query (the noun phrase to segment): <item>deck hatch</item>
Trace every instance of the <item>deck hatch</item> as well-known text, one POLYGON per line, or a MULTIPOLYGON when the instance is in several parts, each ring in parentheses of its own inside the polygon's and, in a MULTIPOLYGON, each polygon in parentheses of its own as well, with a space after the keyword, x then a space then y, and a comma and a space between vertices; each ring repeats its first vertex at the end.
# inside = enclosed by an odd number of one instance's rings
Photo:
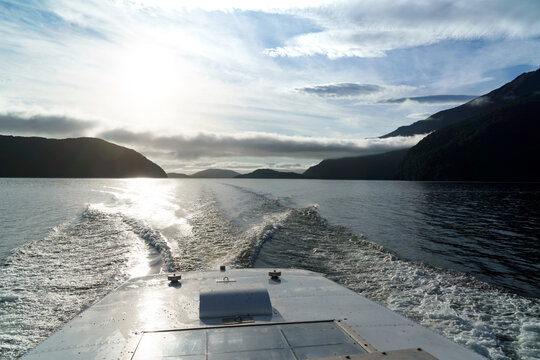
POLYGON ((354 340, 334 321, 322 321, 318 322, 260 324, 152 332, 144 332, 133 355, 132 360, 176 358, 218 360, 235 359, 308 359, 367 353, 364 349, 354 340))
POLYGON ((240 316, 245 315, 249 316, 260 315, 272 315, 272 306, 268 291, 265 287, 254 285, 234 285, 230 284, 222 285, 205 288, 200 290, 199 300, 199 316, 201 319, 206 318, 219 318, 240 316))

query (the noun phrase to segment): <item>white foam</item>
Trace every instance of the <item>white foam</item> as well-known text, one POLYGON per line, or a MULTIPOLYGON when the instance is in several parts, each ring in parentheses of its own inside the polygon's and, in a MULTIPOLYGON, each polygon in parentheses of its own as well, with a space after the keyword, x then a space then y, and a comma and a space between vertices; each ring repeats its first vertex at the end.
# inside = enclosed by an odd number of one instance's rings
POLYGON ((341 227, 328 225, 318 214, 315 207, 295 209, 282 225, 289 233, 288 238, 278 230, 261 249, 260 261, 267 266, 301 267, 328 274, 331 278, 376 301, 491 359, 512 359, 517 354, 524 359, 532 359, 538 356, 540 304, 539 300, 522 297, 494 287, 482 282, 467 274, 439 269, 420 263, 404 261, 341 227))
MULTIPOLYGON (((105 212, 98 210, 99 206, 89 206, 79 218, 70 223, 63 223, 55 227, 45 238, 29 242, 20 247, 7 259, 0 275, 0 322, 2 326, 0 330, 0 358, 14 358, 46 337, 86 307, 98 300, 115 287, 133 275, 144 275, 152 270, 148 263, 155 260, 145 244, 117 214, 105 212)), ((149 237, 151 232, 146 230, 149 237)))

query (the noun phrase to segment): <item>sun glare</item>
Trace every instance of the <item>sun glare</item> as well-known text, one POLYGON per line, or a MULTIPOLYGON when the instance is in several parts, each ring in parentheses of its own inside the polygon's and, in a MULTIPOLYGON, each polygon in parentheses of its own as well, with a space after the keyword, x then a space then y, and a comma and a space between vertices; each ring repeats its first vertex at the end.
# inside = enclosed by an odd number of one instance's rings
POLYGON ((144 43, 133 47, 124 53, 120 65, 119 73, 120 77, 120 82, 123 93, 132 99, 139 102, 158 103, 165 97, 172 93, 179 82, 178 75, 178 66, 175 66, 175 60, 173 54, 155 45, 144 43))

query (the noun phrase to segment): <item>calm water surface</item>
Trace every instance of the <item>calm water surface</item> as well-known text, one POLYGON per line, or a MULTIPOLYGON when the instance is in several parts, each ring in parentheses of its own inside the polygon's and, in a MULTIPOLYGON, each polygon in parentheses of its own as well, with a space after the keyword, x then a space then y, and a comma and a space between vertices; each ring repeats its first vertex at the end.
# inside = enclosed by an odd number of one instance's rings
POLYGON ((295 267, 317 271, 473 350, 491 359, 540 359, 540 184, 502 184, 352 181, 147 179, 114 180, 0 179, 0 358, 17 358, 129 277, 159 272, 211 269, 223 264, 233 267, 265 266, 282 268, 295 267))

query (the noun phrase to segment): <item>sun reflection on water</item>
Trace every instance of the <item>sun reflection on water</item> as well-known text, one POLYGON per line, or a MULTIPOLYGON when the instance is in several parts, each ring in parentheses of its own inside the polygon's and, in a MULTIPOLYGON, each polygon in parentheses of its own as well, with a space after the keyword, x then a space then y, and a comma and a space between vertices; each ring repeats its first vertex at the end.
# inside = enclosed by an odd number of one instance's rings
POLYGON ((110 214, 119 214, 129 228, 128 233, 139 238, 129 243, 137 243, 136 247, 130 244, 128 275, 134 277, 171 270, 171 264, 175 263, 174 257, 180 254, 177 238, 191 233, 191 227, 186 217, 189 211, 181 207, 186 207, 184 197, 178 195, 186 193, 183 183, 160 179, 134 178, 136 179, 123 179, 104 187, 101 191, 112 195, 112 201, 108 203, 91 204, 91 207, 110 214), (163 256, 168 257, 171 261, 162 262, 163 256))
POLYGON ((176 186, 174 183, 164 180, 137 178, 139 179, 130 179, 124 180, 123 190, 119 195, 119 199, 122 204, 121 206, 125 212, 135 218, 142 219, 149 221, 157 225, 161 228, 175 224, 179 220, 176 216, 176 212, 180 207, 174 202, 176 191, 176 186))

